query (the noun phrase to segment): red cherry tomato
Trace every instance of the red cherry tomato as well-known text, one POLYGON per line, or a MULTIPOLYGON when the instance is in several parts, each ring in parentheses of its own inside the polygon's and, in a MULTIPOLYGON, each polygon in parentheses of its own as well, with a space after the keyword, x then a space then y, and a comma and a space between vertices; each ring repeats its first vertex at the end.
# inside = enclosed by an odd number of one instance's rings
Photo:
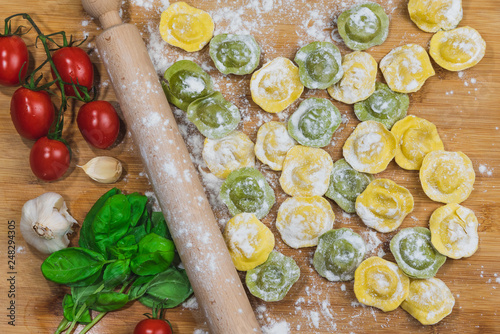
POLYGON ((29 63, 28 49, 22 38, 16 35, 12 35, 10 36, 0 36, 0 84, 7 86, 15 86, 20 84, 19 78, 19 74, 22 68, 21 80, 26 76, 29 63))
POLYGON ((43 137, 36 141, 31 150, 30 155, 30 166, 35 176, 45 181, 53 181, 58 179, 63 176, 69 167, 70 161, 70 152, 67 146, 62 142, 58 140, 50 139, 46 137, 43 137))
POLYGON ((163 320, 159 319, 144 319, 137 324, 134 330, 133 334, 173 334, 170 324, 163 320))
POLYGON ((47 135, 54 120, 55 114, 54 106, 47 91, 35 91, 22 87, 21 87, 14 92, 11 100, 10 111, 12 121, 18 133, 23 137, 30 140, 35 140, 47 135))
POLYGON ((120 125, 120 121, 115 109, 108 101, 94 101, 84 104, 79 110, 77 118, 77 124, 84 138, 88 143, 97 148, 104 149, 110 147, 116 140, 119 133, 120 125))
MULTIPOLYGON (((90 58, 85 51, 78 47, 63 47, 55 52, 52 56, 55 66, 61 77, 64 82, 78 84, 86 87, 89 91, 92 87, 94 78, 94 70, 90 58)), ((64 91, 67 96, 76 96, 72 85, 64 85, 64 91)), ((51 69, 53 78, 56 78, 55 72, 51 69)))

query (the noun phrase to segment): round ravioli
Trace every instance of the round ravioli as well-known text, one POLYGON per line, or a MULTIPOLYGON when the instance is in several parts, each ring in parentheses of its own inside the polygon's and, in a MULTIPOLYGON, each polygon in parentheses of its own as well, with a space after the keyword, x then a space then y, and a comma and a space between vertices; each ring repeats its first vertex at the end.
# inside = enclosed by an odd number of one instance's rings
POLYGON ((434 277, 439 269, 446 262, 446 257, 438 252, 432 245, 431 240, 431 233, 428 228, 420 227, 404 228, 393 237, 390 243, 390 248, 399 266, 406 275, 412 278, 417 278, 421 279, 434 277))
POLYGON ((187 111, 189 105, 194 101, 203 97, 206 97, 214 92, 212 80, 210 76, 198 65, 192 61, 188 60, 181 60, 176 62, 165 71, 164 78, 167 82, 162 82, 162 86, 165 94, 169 102, 181 109, 187 111))
POLYGON ((403 273, 396 264, 385 260, 379 257, 370 257, 361 263, 355 271, 354 290, 357 300, 362 304, 378 308, 385 312, 394 310, 408 297, 410 281, 403 273))
POLYGON ((275 244, 274 236, 270 229, 263 224, 254 214, 248 213, 241 213, 229 220, 226 225, 223 235, 231 257, 236 269, 240 271, 246 271, 264 263, 273 249, 275 244))
POLYGON ((353 50, 364 50, 374 46, 382 44, 387 38, 389 30, 389 19, 384 10, 379 4, 369 2, 352 8, 340 14, 337 21, 338 32, 348 47, 353 50))
POLYGON ((220 34, 214 37, 210 42, 210 49, 209 54, 215 65, 220 72, 224 74, 235 74, 239 75, 250 74, 255 70, 259 63, 261 50, 254 37, 249 35, 220 34))
POLYGON ((364 242, 360 235, 347 228, 340 228, 342 229, 330 230, 323 234, 319 238, 318 245, 314 254, 313 263, 314 267, 319 274, 330 281, 348 281, 354 279, 354 273, 356 269, 362 261, 366 252, 366 247, 364 242))
POLYGON ((333 161, 330 155, 325 151, 321 149, 308 147, 297 145, 289 150, 285 158, 283 165, 283 170, 279 181, 284 192, 291 196, 320 196, 324 195, 328 188, 329 184, 329 180, 333 166, 333 161))
POLYGON ((300 49, 297 53, 294 60, 299 65, 299 73, 302 84, 306 87, 312 89, 326 89, 337 82, 342 78, 343 74, 341 53, 335 45, 329 42, 312 42, 300 49))
POLYGON ((430 152, 438 150, 444 150, 444 146, 434 124, 424 119, 411 115, 399 121, 392 127, 391 131, 396 139, 397 145, 395 157, 395 161, 401 168, 409 170, 420 170, 424 157, 430 152))
POLYGON ((232 215, 236 215, 243 212, 255 214, 258 219, 264 218, 269 212, 275 201, 275 196, 273 190, 268 183, 263 174, 256 169, 251 167, 245 167, 232 171, 222 185, 219 194, 220 198, 227 206, 232 215))
POLYGON ((387 83, 391 90, 402 93, 409 93, 418 91, 429 77, 436 75, 428 55, 424 48, 419 45, 413 44, 407 44, 394 49, 383 58, 380 63, 380 68, 387 83))
POLYGON ((387 179, 374 179, 368 186, 363 193, 356 198, 355 208, 358 215, 367 226, 383 233, 391 232, 397 229, 408 214, 413 211, 414 203, 413 197, 407 188, 397 185, 394 181, 387 179))
POLYGON ((288 130, 291 136, 298 142, 303 145, 313 147, 323 147, 328 145, 331 141, 334 132, 339 126, 341 122, 341 116, 339 111, 329 100, 320 98, 308 98, 302 102, 294 113, 290 116, 288 123, 288 130))
POLYGON ((266 64, 252 75, 250 85, 251 95, 254 102, 264 110, 270 113, 277 113, 282 111, 299 98, 303 91, 304 87, 300 81, 299 70, 290 59, 279 57, 266 64))
POLYGON ((161 14, 160 29, 160 34, 165 41, 169 44, 183 49, 188 52, 192 52, 200 50, 209 42, 213 35, 214 29, 214 22, 208 13, 202 10, 190 6, 184 2, 174 2, 161 14))
POLYGON ((416 280, 412 280, 410 284, 408 297, 402 302, 401 307, 416 319, 423 325, 432 325, 437 323, 451 313, 455 303, 455 300, 450 290, 442 280, 435 278, 428 278, 430 279, 416 280))
POLYGON ((441 31, 436 33, 431 39, 429 52, 431 56, 437 64, 446 69, 452 71, 459 71, 467 69, 474 66, 481 61, 485 54, 486 47, 486 43, 479 33, 473 28, 466 26, 447 31, 441 31))
POLYGON ((282 300, 286 295, 292 286, 300 277, 300 269, 294 260, 276 251, 272 251, 269 256, 266 262, 255 268, 247 271, 245 281, 248 288, 251 294, 265 301, 269 302, 282 300))
POLYGON ((375 90, 375 84, 377 72, 377 64, 374 58, 366 52, 356 51, 357 52, 350 53, 344 56, 342 66, 344 74, 340 82, 328 88, 328 92, 333 99, 348 104, 352 104, 367 99, 375 90))
POLYGON ((255 163, 254 145, 247 135, 239 131, 234 131, 225 137, 217 140, 209 139, 205 139, 202 155, 210 171, 219 178, 224 179, 234 170, 244 167, 253 167, 255 163))
POLYGON ((442 254, 454 259, 458 259, 472 256, 478 248, 478 221, 473 211, 458 204, 453 203, 440 207, 434 211, 430 219, 429 226, 431 233, 431 240, 434 247, 442 254))
POLYGON ((350 166, 343 158, 334 163, 329 185, 328 189, 325 196, 335 201, 341 209, 348 213, 355 213, 355 203, 357 198, 374 179, 373 175, 362 173, 357 171, 350 166))
POLYGON ((390 161, 394 158, 396 149, 396 140, 391 132, 381 123, 374 121, 366 121, 359 124, 345 142, 343 148, 343 155, 346 160, 356 171, 373 174, 380 173, 386 169, 390 161))
POLYGON ((318 245, 318 237, 333 227, 335 216, 329 202, 321 196, 313 196, 311 197, 295 197, 289 198, 282 203, 278 211, 276 222, 276 226, 284 242, 289 246, 293 248, 311 247, 318 245))
POLYGON ((257 139, 255 145, 255 154, 262 163, 267 164, 272 169, 276 171, 281 171, 282 169, 286 154, 296 143, 294 139, 289 134, 284 123, 280 122, 272 121, 262 125, 259 129, 257 135, 257 139))
POLYGON ((420 180, 424 191, 429 198, 436 202, 449 203, 460 203, 466 200, 472 191, 475 180, 475 173, 471 161, 463 152, 432 151, 424 157, 420 171, 420 180))
POLYGON ((236 129, 241 119, 241 116, 238 108, 233 104, 225 99, 219 91, 207 96, 194 101, 188 106, 187 113, 188 119, 195 124, 198 129, 205 137, 213 139, 219 139, 236 129))
POLYGON ((406 94, 394 92, 385 84, 377 82, 375 91, 369 98, 354 105, 354 111, 357 117, 361 121, 366 121, 370 120, 377 121, 385 125, 389 131, 396 122, 406 116, 409 105, 409 98, 406 94))
POLYGON ((409 0, 408 5, 408 10, 412 21, 422 30, 428 32, 436 32, 440 30, 449 30, 454 28, 459 24, 463 17, 462 0, 409 0))

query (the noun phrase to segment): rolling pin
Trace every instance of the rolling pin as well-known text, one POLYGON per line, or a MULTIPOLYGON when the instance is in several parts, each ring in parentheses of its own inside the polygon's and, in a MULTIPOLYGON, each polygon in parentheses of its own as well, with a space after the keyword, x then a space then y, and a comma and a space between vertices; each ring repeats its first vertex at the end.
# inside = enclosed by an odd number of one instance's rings
POLYGON ((104 31, 96 40, 97 48, 111 79, 115 92, 134 142, 138 147, 150 181, 166 219, 167 223, 199 304, 206 315, 211 333, 232 334, 261 333, 260 328, 231 259, 229 253, 185 144, 181 136, 157 75, 139 31, 134 25, 122 23, 119 13, 121 0, 82 0, 83 7, 92 16, 99 19, 104 31))

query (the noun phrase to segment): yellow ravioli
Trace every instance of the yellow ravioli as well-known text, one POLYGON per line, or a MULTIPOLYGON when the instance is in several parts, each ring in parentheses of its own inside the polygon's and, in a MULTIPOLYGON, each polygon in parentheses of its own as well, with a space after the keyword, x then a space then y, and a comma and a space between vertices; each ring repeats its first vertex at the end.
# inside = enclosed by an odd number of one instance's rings
POLYGON ((333 161, 330 155, 325 151, 321 149, 297 145, 290 149, 287 154, 284 161, 282 174, 279 180, 284 192, 291 196, 321 196, 325 194, 329 185, 329 180, 333 167, 333 161))
POLYGON ((409 290, 409 294, 405 301, 400 306, 423 325, 432 325, 437 323, 451 313, 455 302, 455 300, 450 290, 442 280, 435 278, 429 278, 431 279, 415 280, 411 280, 409 290))
POLYGON ((290 59, 279 57, 267 63, 260 69, 252 74, 250 85, 251 94, 253 101, 257 104, 264 110, 270 113, 277 113, 282 111, 299 98, 303 91, 304 87, 300 80, 298 68, 290 59))
POLYGON ((231 257, 236 269, 240 271, 248 271, 264 263, 273 249, 275 244, 274 236, 270 229, 266 226, 252 213, 240 213, 229 220, 225 227, 223 235, 231 257))
POLYGON ((394 263, 385 260, 379 257, 370 257, 361 263, 355 272, 354 286, 354 290, 356 297, 360 303, 378 308, 385 312, 394 310, 408 297, 410 281, 408 277, 404 275, 400 268, 394 263))
POLYGON ((462 27, 447 31, 441 31, 436 33, 431 39, 429 52, 431 56, 437 64, 446 69, 452 71, 460 71, 474 66, 485 56, 486 43, 479 33, 474 29, 470 27, 462 27))
POLYGON ((259 129, 257 134, 257 138, 255 146, 255 154, 262 163, 267 164, 272 169, 278 171, 282 170, 284 160, 287 153, 296 143, 294 139, 288 133, 285 123, 272 121, 262 125, 259 129))
POLYGON ((419 45, 413 44, 407 44, 394 49, 383 58, 380 63, 380 68, 389 87, 394 91, 402 93, 409 93, 418 91, 429 77, 436 75, 428 55, 424 48, 419 45))
POLYGON ((428 197, 434 201, 445 203, 460 203, 466 200, 472 191, 475 180, 475 173, 471 161, 463 152, 432 151, 425 156, 420 171, 420 180, 424 191, 428 197))
POLYGON ((334 213, 328 201, 320 196, 313 196, 311 197, 295 197, 289 198, 283 202, 278 211, 276 226, 284 242, 289 246, 293 248, 310 247, 318 245, 318 237, 324 233, 332 229, 335 217, 334 213))
POLYGON ((393 231, 397 229, 408 214, 413 211, 414 203, 413 197, 407 188, 398 185, 390 179, 374 179, 368 186, 356 199, 355 208, 358 215, 366 225, 380 232, 385 233, 393 231))
POLYGON ((441 207, 435 210, 430 218, 429 227, 431 234, 431 241, 434 247, 442 254, 454 259, 459 259, 463 257, 469 257, 475 253, 478 248, 478 221, 473 211, 458 204, 453 203, 441 207))
POLYGON ((214 22, 208 13, 202 10, 190 6, 184 2, 174 2, 161 14, 160 29, 160 33, 163 39, 168 43, 172 45, 183 49, 189 52, 199 51, 209 42, 213 35, 214 29, 214 22))
POLYGON ((328 92, 332 98, 341 102, 348 104, 352 104, 366 99, 372 95, 375 90, 375 83, 377 72, 377 64, 374 58, 369 53, 359 51, 358 51, 345 55, 342 63, 342 67, 344 74, 340 82, 328 88, 328 92))
POLYGON ((412 21, 422 30, 428 32, 436 32, 442 29, 445 30, 449 30, 454 28, 459 24, 463 17, 462 0, 410 0, 408 3, 408 10, 412 21))
POLYGON ((402 168, 409 170, 419 170, 422 164, 423 159, 429 152, 437 150, 444 150, 444 146, 434 124, 424 119, 411 115, 399 121, 392 127, 391 131, 396 139, 397 145, 395 157, 396 163, 402 168))
POLYGON ((381 123, 374 121, 366 121, 360 123, 346 141, 343 147, 343 155, 346 161, 357 171, 366 173, 375 174, 384 171, 387 167, 390 161, 394 158, 396 150, 396 140, 393 134, 381 123))
POLYGON ((224 138, 216 140, 205 138, 202 155, 208 167, 213 174, 219 178, 224 179, 234 170, 244 167, 254 167, 255 162, 254 145, 247 135, 239 131, 234 131, 224 138))

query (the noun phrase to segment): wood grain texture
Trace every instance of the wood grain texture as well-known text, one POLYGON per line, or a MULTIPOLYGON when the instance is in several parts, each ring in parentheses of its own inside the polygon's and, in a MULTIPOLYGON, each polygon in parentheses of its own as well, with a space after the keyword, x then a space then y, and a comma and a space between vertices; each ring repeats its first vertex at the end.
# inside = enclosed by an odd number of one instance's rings
MULTIPOLYGON (((436 73, 419 92, 412 94, 409 113, 425 118, 435 123, 448 151, 461 150, 471 158, 477 175, 474 192, 463 205, 475 211, 479 221, 480 243, 478 252, 469 259, 448 260, 436 275, 449 286, 456 298, 456 304, 452 314, 435 326, 423 326, 401 309, 388 313, 356 305, 351 283, 330 283, 317 275, 309 262, 315 249, 292 250, 282 242, 274 225, 277 209, 286 196, 275 186, 278 203, 264 221, 276 235, 276 248, 297 261, 302 271, 300 280, 294 285, 286 299, 276 303, 265 303, 250 296, 254 309, 258 308, 262 325, 286 319, 293 332, 320 333, 340 332, 345 333, 381 332, 450 333, 500 333, 500 323, 496 320, 500 299, 500 262, 498 258, 500 233, 500 129, 499 96, 500 82, 500 11, 497 0, 464 1, 464 18, 460 26, 470 25, 479 31, 487 43, 486 56, 477 66, 464 72, 462 79, 455 73, 443 70, 433 62, 436 73), (491 177, 478 171, 482 163, 493 169, 491 177), (312 320, 318 315, 318 328, 312 320)), ((7 296, 7 220, 15 220, 18 224, 23 203, 47 191, 59 192, 66 198, 71 213, 80 223, 97 198, 110 188, 91 181, 76 165, 81 165, 96 155, 111 155, 123 161, 126 175, 116 186, 127 192, 151 190, 136 148, 127 134, 114 149, 103 151, 90 148, 81 137, 74 121, 77 106, 68 111, 64 135, 70 142, 74 155, 70 170, 62 180, 52 183, 39 182, 31 173, 28 162, 29 150, 33 143, 20 139, 9 118, 10 97, 15 89, 0 87, 0 193, 2 200, 0 208, 0 328, 7 333, 50 333, 56 328, 62 316, 60 304, 65 290, 45 280, 38 269, 44 257, 26 245, 17 228, 16 281, 16 328, 8 326, 6 318, 7 296)), ((90 19, 83 11, 79 0, 16 1, 4 0, 0 4, 1 17, 24 11, 31 13, 46 33, 65 30, 79 39, 87 31, 92 46, 98 31, 94 21, 82 28, 82 21, 90 19)), ((264 62, 278 56, 293 58, 298 46, 297 26, 303 25, 305 16, 297 15, 291 18, 271 12, 258 14, 271 23, 255 36, 264 49, 264 62)), ((432 35, 418 30, 409 19, 405 0, 377 0, 384 6, 397 7, 391 15, 390 35, 385 43, 368 51, 378 61, 394 47, 412 42, 426 47, 432 35)), ((255 140, 258 122, 263 112, 249 100, 248 77, 221 76, 214 69, 210 72, 225 97, 246 111, 240 128, 255 140), (226 86, 231 81, 239 84, 226 86)), ((440 205, 426 198, 419 183, 418 173, 401 170, 393 161, 387 170, 378 176, 392 179, 410 190, 415 199, 415 210, 401 227, 426 226, 432 211, 440 205)), ((108 315, 95 327, 92 333, 130 333, 147 309, 137 302, 125 309, 108 315)), ((176 333, 191 333, 196 329, 208 329, 200 310, 180 307, 167 312, 176 333)), ((148 25, 160 22, 157 9, 147 10, 127 2, 124 7, 124 18, 138 26, 145 40, 149 39, 148 25)), ((336 131, 334 143, 325 148, 335 160, 340 159, 342 144, 358 122, 350 106, 333 101, 343 114, 348 116, 349 122, 336 131)), ((95 50, 88 48, 101 84, 100 97, 115 103, 116 98, 108 83, 109 79, 95 50)), ((337 206, 332 204, 337 217, 335 227, 352 227, 357 233, 368 230, 356 216, 345 217, 337 206)), ((334 17, 339 14, 340 1, 314 0, 334 17)), ((219 9, 226 1, 188 1, 192 5, 207 10, 219 9)), ((44 53, 34 48, 34 35, 24 36, 34 61, 39 65, 44 53)), ((378 236, 383 242, 380 246, 387 254, 385 259, 394 260, 387 246, 392 234, 378 236)), ((326 92, 306 91, 302 98, 312 96, 327 97, 326 92)), ((282 6, 304 7, 302 1, 283 1, 282 6)), ((221 219, 228 216, 223 208, 215 207, 215 215, 221 219)), ((207 47, 193 57, 207 61, 207 47)), ((267 178, 276 179, 277 173, 266 171, 267 178)), ((289 114, 296 108, 296 103, 284 113, 289 114)), ((337 43, 344 55, 349 51, 337 43)), ((72 235, 72 242, 76 245, 77 235, 72 235)), ((227 1, 234 8, 239 2, 227 1)), ((195 155, 196 147, 190 147, 195 155)))

